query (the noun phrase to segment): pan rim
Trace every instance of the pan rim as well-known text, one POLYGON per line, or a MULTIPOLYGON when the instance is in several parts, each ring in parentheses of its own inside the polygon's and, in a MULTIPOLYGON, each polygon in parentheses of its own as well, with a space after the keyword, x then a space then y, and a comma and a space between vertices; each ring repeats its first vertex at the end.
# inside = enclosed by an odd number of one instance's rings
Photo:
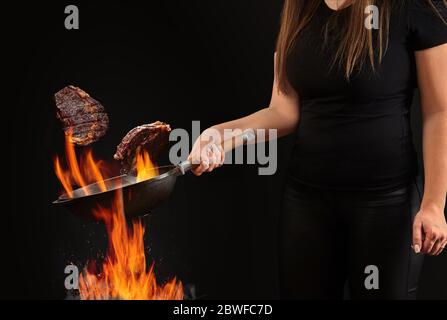
MULTIPOLYGON (((53 201, 53 204, 57 205, 62 204, 66 204, 68 203, 86 199, 100 195, 104 195, 113 192, 142 184, 151 183, 158 181, 167 177, 175 174, 177 170, 178 166, 172 165, 168 166, 160 167, 161 168, 171 168, 164 173, 153 178, 137 182, 124 184, 120 186, 112 188, 108 190, 101 192, 96 192, 86 195, 75 197, 69 198, 66 193, 60 196, 57 200, 53 201)), ((114 177, 104 180, 104 182, 108 181, 121 179, 127 177, 134 177, 136 176, 128 175, 124 174, 119 176, 114 177)), ((72 191, 76 192, 75 191, 83 189, 84 188, 79 188, 72 191)), ((94 183, 87 186, 86 187, 92 186, 98 183, 94 183)))

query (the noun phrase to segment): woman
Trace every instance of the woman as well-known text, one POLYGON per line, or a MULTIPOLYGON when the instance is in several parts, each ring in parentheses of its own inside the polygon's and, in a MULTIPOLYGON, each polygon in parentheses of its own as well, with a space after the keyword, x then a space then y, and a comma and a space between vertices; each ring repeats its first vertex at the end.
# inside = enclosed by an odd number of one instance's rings
POLYGON ((414 298, 423 254, 439 255, 447 244, 447 226, 444 214, 447 186, 447 16, 446 1, 413 0, 409 1, 374 0, 286 0, 275 55, 275 76, 270 107, 243 118, 218 125, 206 130, 194 145, 190 158, 199 165, 194 171, 197 176, 223 165, 224 155, 219 146, 224 129, 277 129, 280 137, 296 132, 296 139, 283 199, 281 221, 280 280, 282 298, 342 298, 344 285, 347 279, 352 298, 403 299, 414 298), (418 85, 422 102, 425 185, 424 195, 416 180, 417 161, 413 146, 410 125, 410 107, 414 91, 418 85), (365 12, 369 12, 371 3, 378 9, 378 30, 373 23, 365 24, 365 20, 374 22, 365 12))

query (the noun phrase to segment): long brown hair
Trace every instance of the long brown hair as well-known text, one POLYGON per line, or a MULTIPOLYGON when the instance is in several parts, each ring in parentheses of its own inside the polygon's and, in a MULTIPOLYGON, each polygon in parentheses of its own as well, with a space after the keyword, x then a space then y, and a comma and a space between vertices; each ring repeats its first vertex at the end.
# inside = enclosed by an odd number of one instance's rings
MULTIPOLYGON (((337 63, 344 68, 345 78, 349 79, 356 67, 362 65, 367 59, 373 70, 375 70, 376 64, 380 63, 388 45, 389 24, 392 8, 392 3, 403 3, 406 1, 384 0, 348 0, 349 9, 347 13, 349 22, 346 26, 340 40, 339 46, 334 55, 333 65, 337 63), (379 9, 380 18, 379 29, 376 34, 370 29, 364 27, 365 17, 365 8, 371 5, 376 5, 379 9), (378 62, 376 58, 376 53, 374 48, 377 48, 378 62)), ((300 33, 312 19, 315 13, 324 0, 285 0, 282 14, 280 32, 277 40, 276 53, 276 76, 278 80, 279 90, 287 94, 289 84, 286 73, 286 62, 288 55, 300 33)), ((436 11, 436 8, 432 1, 428 0, 427 1, 436 11)), ((445 21, 438 11, 439 17, 445 21)), ((445 6, 447 1, 443 0, 445 6)))

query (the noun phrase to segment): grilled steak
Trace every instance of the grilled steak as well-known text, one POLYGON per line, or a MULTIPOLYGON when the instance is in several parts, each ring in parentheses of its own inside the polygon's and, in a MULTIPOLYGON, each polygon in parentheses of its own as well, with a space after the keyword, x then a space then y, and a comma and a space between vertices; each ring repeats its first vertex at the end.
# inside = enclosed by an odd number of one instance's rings
POLYGON ((62 123, 65 134, 71 134, 73 143, 80 146, 86 146, 95 142, 105 135, 108 129, 109 119, 104 107, 97 101, 91 97, 85 92, 79 88, 73 86, 69 86, 64 88, 55 94, 55 98, 57 109, 57 117, 62 123))
POLYGON ((156 161, 158 157, 168 143, 171 129, 169 125, 159 121, 153 123, 139 126, 133 129, 123 138, 122 142, 118 145, 117 150, 113 158, 122 162, 122 173, 130 173, 135 171, 135 159, 137 154, 142 150, 147 150, 152 160, 156 161))

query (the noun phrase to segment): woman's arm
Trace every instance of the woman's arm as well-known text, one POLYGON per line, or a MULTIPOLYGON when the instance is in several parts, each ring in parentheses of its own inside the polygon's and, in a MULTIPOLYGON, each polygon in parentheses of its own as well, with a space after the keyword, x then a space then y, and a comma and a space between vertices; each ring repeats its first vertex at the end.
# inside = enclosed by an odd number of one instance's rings
POLYGON ((416 253, 421 252, 433 255, 439 255, 447 242, 447 226, 444 214, 444 209, 446 204, 447 184, 447 67, 447 44, 422 51, 416 52, 416 59, 419 85, 421 96, 423 123, 423 146, 425 181, 425 189, 420 211, 414 220, 413 235, 413 247, 416 253))
POLYGON ((194 145, 190 155, 190 159, 193 163, 200 164, 197 168, 192 171, 197 175, 201 175, 204 172, 209 172, 223 164, 224 160, 224 153, 220 146, 224 136, 224 129, 238 129, 243 131, 249 129, 276 129, 278 137, 284 136, 294 132, 299 120, 299 99, 297 93, 290 87, 287 94, 279 92, 278 87, 278 83, 275 71, 275 77, 273 85, 271 101, 269 107, 242 118, 228 122, 216 125, 204 131, 194 145), (202 152, 202 150, 209 150, 209 152, 202 152), (209 142, 212 136, 212 143, 209 142))

